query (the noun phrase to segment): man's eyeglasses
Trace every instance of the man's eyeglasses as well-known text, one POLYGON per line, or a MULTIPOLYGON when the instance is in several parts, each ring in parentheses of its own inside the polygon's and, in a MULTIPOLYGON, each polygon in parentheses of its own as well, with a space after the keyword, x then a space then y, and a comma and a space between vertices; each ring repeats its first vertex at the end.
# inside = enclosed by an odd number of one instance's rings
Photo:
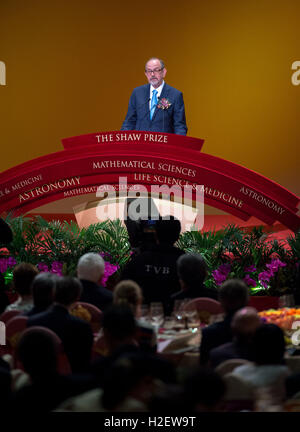
POLYGON ((152 70, 146 69, 145 72, 150 75, 150 74, 154 73, 155 74, 161 72, 163 68, 157 69, 159 68, 152 70))

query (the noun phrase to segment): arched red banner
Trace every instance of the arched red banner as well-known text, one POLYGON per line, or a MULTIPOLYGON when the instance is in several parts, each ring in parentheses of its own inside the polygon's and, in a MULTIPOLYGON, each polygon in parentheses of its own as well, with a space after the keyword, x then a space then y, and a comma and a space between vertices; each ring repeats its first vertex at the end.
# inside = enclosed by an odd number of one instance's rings
POLYGON ((182 188, 189 184, 193 191, 193 198, 197 199, 195 192, 197 186, 203 189, 205 203, 245 220, 253 216, 270 225, 277 221, 294 231, 300 229, 300 219, 297 214, 300 198, 276 183, 249 169, 217 157, 201 152, 203 140, 171 134, 129 131, 114 131, 84 135, 63 140, 64 150, 23 163, 0 174, 0 212, 13 210, 15 214, 23 214, 41 205, 71 196, 87 194, 89 190, 96 194, 97 187, 103 185, 118 185, 120 177, 126 177, 128 185, 144 185, 149 191, 152 185, 171 187, 176 184, 182 188))

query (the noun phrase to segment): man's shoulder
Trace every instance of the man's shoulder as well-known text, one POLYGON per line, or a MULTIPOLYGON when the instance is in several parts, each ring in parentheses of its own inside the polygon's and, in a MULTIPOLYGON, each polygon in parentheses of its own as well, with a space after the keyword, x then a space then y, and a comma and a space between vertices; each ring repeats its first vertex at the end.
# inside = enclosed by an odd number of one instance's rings
POLYGON ((107 298, 113 298, 113 295, 111 291, 105 287, 101 285, 99 285, 98 288, 98 292, 103 296, 107 298))
POLYGON ((164 85, 165 88, 163 89, 169 93, 172 93, 176 95, 181 95, 182 93, 181 91, 171 86, 166 83, 164 85))
POLYGON ((225 352, 231 352, 236 351, 234 343, 231 341, 232 342, 227 342, 217 347, 212 349, 211 351, 211 355, 217 355, 222 354, 225 352))
POLYGON ((202 334, 208 336, 212 335, 216 333, 219 334, 220 331, 223 331, 226 326, 225 327, 224 321, 220 321, 209 325, 202 330, 202 334))
POLYGON ((134 88, 133 93, 137 93, 144 92, 148 90, 150 91, 150 86, 149 84, 145 84, 134 88))
POLYGON ((37 313, 28 317, 27 326, 39 325, 37 324, 39 323, 49 319, 48 318, 52 316, 52 311, 48 310, 46 311, 37 313))

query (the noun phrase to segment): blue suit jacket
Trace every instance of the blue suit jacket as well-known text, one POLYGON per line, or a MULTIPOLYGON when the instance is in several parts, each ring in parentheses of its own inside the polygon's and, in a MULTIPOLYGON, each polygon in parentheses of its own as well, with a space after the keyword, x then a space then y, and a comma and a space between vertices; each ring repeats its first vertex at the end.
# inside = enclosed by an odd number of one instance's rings
POLYGON ((187 131, 184 102, 182 93, 181 92, 165 83, 161 92, 160 99, 167 98, 172 105, 167 109, 156 108, 151 121, 150 118, 149 102, 150 88, 150 84, 143 85, 134 89, 130 98, 126 117, 123 123, 121 130, 136 130, 172 133, 182 135, 186 135, 187 131))

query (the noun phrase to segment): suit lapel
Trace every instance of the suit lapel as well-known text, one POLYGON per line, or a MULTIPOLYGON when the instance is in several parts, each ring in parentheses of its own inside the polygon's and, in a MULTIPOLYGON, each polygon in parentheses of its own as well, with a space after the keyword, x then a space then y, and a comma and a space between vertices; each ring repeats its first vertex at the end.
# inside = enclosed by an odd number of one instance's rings
POLYGON ((149 84, 145 86, 145 90, 144 99, 146 102, 145 101, 146 107, 146 112, 148 113, 148 117, 150 121, 150 112, 149 105, 150 89, 150 84, 149 84))

